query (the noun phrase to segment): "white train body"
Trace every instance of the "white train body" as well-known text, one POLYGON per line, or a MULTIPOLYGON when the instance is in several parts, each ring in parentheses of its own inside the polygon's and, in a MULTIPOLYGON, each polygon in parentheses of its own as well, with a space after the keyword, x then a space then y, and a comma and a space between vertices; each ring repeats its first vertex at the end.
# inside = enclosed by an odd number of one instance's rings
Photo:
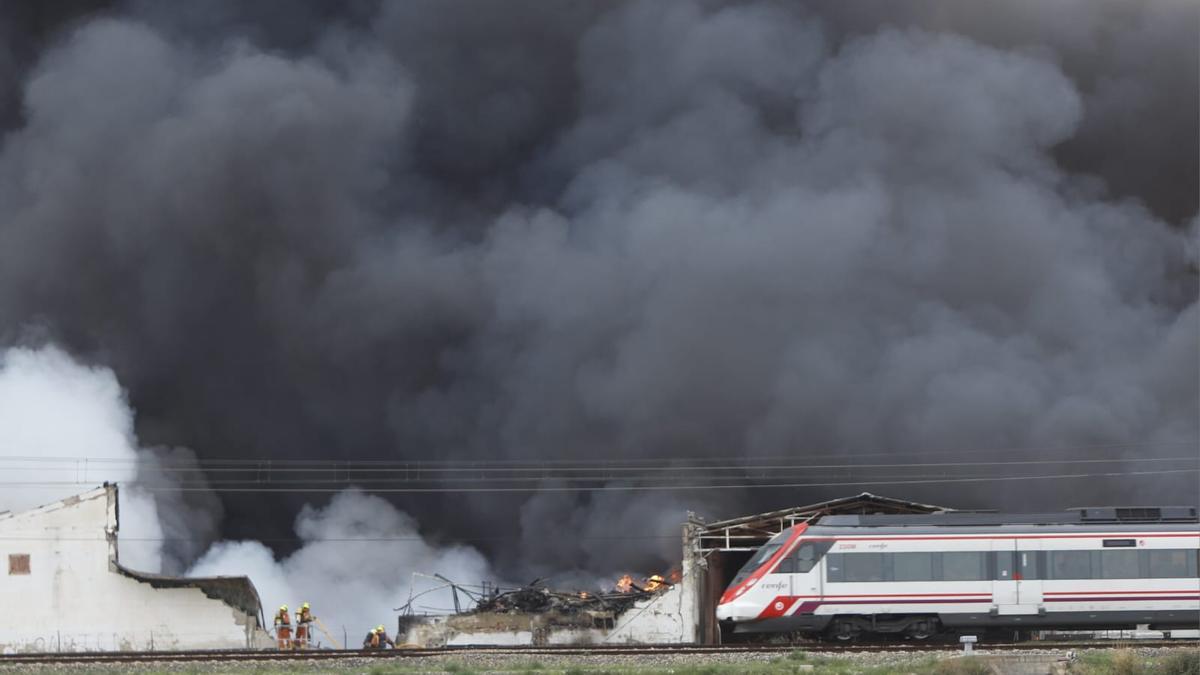
MULTIPOLYGON (((1120 629, 1148 623, 1152 629, 1195 629, 1200 622, 1200 529, 1195 522, 1095 522, 1103 517, 1086 518, 1087 513, 1115 514, 1111 508, 1048 516, 977 514, 939 514, 920 516, 826 516, 815 524, 800 524, 783 531, 755 554, 725 592, 716 611, 719 619, 733 624, 738 632, 824 631, 844 640, 861 633, 904 633, 920 639, 946 629, 1016 628, 1021 629, 1120 629)), ((1184 506, 1183 513, 1194 516, 1195 510, 1184 506)))

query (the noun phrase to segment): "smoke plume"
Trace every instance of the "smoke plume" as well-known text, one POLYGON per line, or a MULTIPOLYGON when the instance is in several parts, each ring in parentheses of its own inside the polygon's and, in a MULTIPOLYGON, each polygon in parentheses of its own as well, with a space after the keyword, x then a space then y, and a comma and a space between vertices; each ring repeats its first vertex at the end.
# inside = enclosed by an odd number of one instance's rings
POLYGON ((15 348, 0 352, 0 462, 5 484, 0 493, 0 511, 17 511, 50 503, 106 481, 131 485, 120 494, 123 537, 119 554, 121 562, 132 567, 156 572, 164 568, 163 549, 164 532, 154 498, 134 487, 140 457, 149 456, 149 451, 139 451, 133 431, 133 419, 117 380, 109 369, 83 367, 58 349, 31 350, 15 348))
MULTIPOLYGON (((190 575, 250 575, 269 615, 280 605, 289 603, 294 612, 299 602, 310 602, 314 612, 328 627, 344 627, 350 639, 360 638, 360 633, 380 623, 391 627, 397 606, 411 602, 412 611, 419 613, 444 613, 453 611, 452 599, 445 583, 431 576, 435 572, 477 590, 478 580, 496 581, 483 556, 473 548, 462 546, 435 548, 421 538, 415 520, 382 499, 351 490, 337 494, 325 508, 305 507, 296 518, 295 532, 303 543, 299 550, 279 560, 268 546, 256 541, 220 542, 204 554, 190 571, 190 575)), ((459 601, 469 606, 473 603, 464 595, 459 601)), ((342 641, 340 633, 333 638, 342 641)))
POLYGON ((395 606, 415 592, 424 593, 413 605, 419 610, 448 610, 451 600, 441 581, 411 576, 412 572, 439 573, 456 580, 495 580, 481 554, 464 546, 435 547, 423 539, 414 520, 382 499, 351 490, 339 494, 326 507, 305 506, 296 517, 295 533, 302 548, 278 562, 269 548, 259 542, 213 542, 221 505, 212 494, 196 488, 183 493, 163 488, 181 484, 179 474, 193 459, 185 449, 139 449, 133 430, 133 414, 111 369, 82 366, 56 347, 37 349, 14 348, 0 353, 0 464, 6 483, 0 494, 0 511, 25 509, 49 503, 107 481, 120 483, 119 562, 141 571, 178 573, 204 552, 187 573, 194 576, 250 576, 269 615, 276 605, 309 601, 328 626, 345 626, 352 632, 381 621, 389 624, 395 606))
MULTIPOLYGON (((1 110, 7 127, 0 145, 0 338, 17 345, 33 336, 112 369, 128 391, 143 444, 190 447, 200 459, 509 461, 849 459, 870 452, 902 464, 928 453, 1009 449, 1051 461, 1090 457, 1082 448, 1119 446, 1130 471, 1165 447, 1193 452, 1200 433, 1197 350, 1197 5, 1190 2, 952 2, 697 2, 508 2, 200 3, 184 8, 135 0, 0 17, 1 110)), ((430 493, 387 498, 444 541, 474 542, 508 579, 554 570, 655 569, 672 551, 686 509, 724 516, 830 498, 859 488, 845 488, 654 493, 430 493)), ((1195 473, 1058 482, 883 487, 874 491, 958 506, 1059 508, 1087 503, 1195 502, 1195 473)), ((229 540, 291 541, 309 522, 339 521, 364 495, 221 492, 218 532, 229 540)), ((286 578, 308 575, 301 542, 221 548, 277 566, 286 578)), ((384 531, 413 531, 402 518, 384 531)))

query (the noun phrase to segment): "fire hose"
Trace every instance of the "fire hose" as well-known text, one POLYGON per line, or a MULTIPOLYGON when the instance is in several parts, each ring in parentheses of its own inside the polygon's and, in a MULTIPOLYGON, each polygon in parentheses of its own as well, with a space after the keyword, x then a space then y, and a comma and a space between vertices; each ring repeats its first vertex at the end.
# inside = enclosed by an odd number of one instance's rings
POLYGON ((319 618, 313 617, 314 621, 323 634, 327 637, 337 650, 343 649, 342 645, 338 642, 326 628, 319 618))

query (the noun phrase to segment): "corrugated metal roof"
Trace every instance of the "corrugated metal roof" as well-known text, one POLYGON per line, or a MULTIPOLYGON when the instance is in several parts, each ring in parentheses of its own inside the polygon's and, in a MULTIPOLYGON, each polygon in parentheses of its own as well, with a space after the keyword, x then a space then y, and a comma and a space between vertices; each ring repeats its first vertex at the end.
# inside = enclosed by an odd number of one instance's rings
POLYGON ((245 576, 192 577, 178 577, 141 572, 116 564, 115 568, 118 573, 144 583, 148 583, 155 588, 197 588, 209 597, 223 602, 251 616, 256 617, 260 616, 261 602, 253 583, 245 576))
POLYGON ((750 550, 759 546, 772 536, 797 523, 806 521, 816 516, 840 514, 925 514, 955 511, 948 507, 926 504, 863 492, 855 495, 797 507, 708 523, 699 524, 697 541, 700 550, 750 550))
POLYGON ((813 515, 821 514, 886 513, 931 513, 956 510, 948 507, 926 504, 863 492, 857 495, 830 500, 813 504, 746 516, 705 524, 705 529, 719 529, 739 525, 745 525, 759 521, 769 521, 789 517, 802 516, 804 520, 813 515), (864 508, 876 507, 877 511, 859 511, 864 508))

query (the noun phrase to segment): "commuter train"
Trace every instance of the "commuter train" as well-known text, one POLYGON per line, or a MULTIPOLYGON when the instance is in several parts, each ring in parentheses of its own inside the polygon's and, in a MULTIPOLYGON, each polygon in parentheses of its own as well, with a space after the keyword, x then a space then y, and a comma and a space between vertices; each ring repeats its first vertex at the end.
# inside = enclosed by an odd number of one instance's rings
POLYGON ((787 528, 768 542, 742 567, 719 601, 717 618, 736 632, 779 632, 820 633, 838 641, 887 634, 921 640, 945 632, 1124 629, 1147 623, 1152 630, 1196 629, 1200 620, 1200 528, 1194 507, 1128 508, 1087 508, 1054 514, 990 514, 953 512, 923 515, 827 516, 787 528))

